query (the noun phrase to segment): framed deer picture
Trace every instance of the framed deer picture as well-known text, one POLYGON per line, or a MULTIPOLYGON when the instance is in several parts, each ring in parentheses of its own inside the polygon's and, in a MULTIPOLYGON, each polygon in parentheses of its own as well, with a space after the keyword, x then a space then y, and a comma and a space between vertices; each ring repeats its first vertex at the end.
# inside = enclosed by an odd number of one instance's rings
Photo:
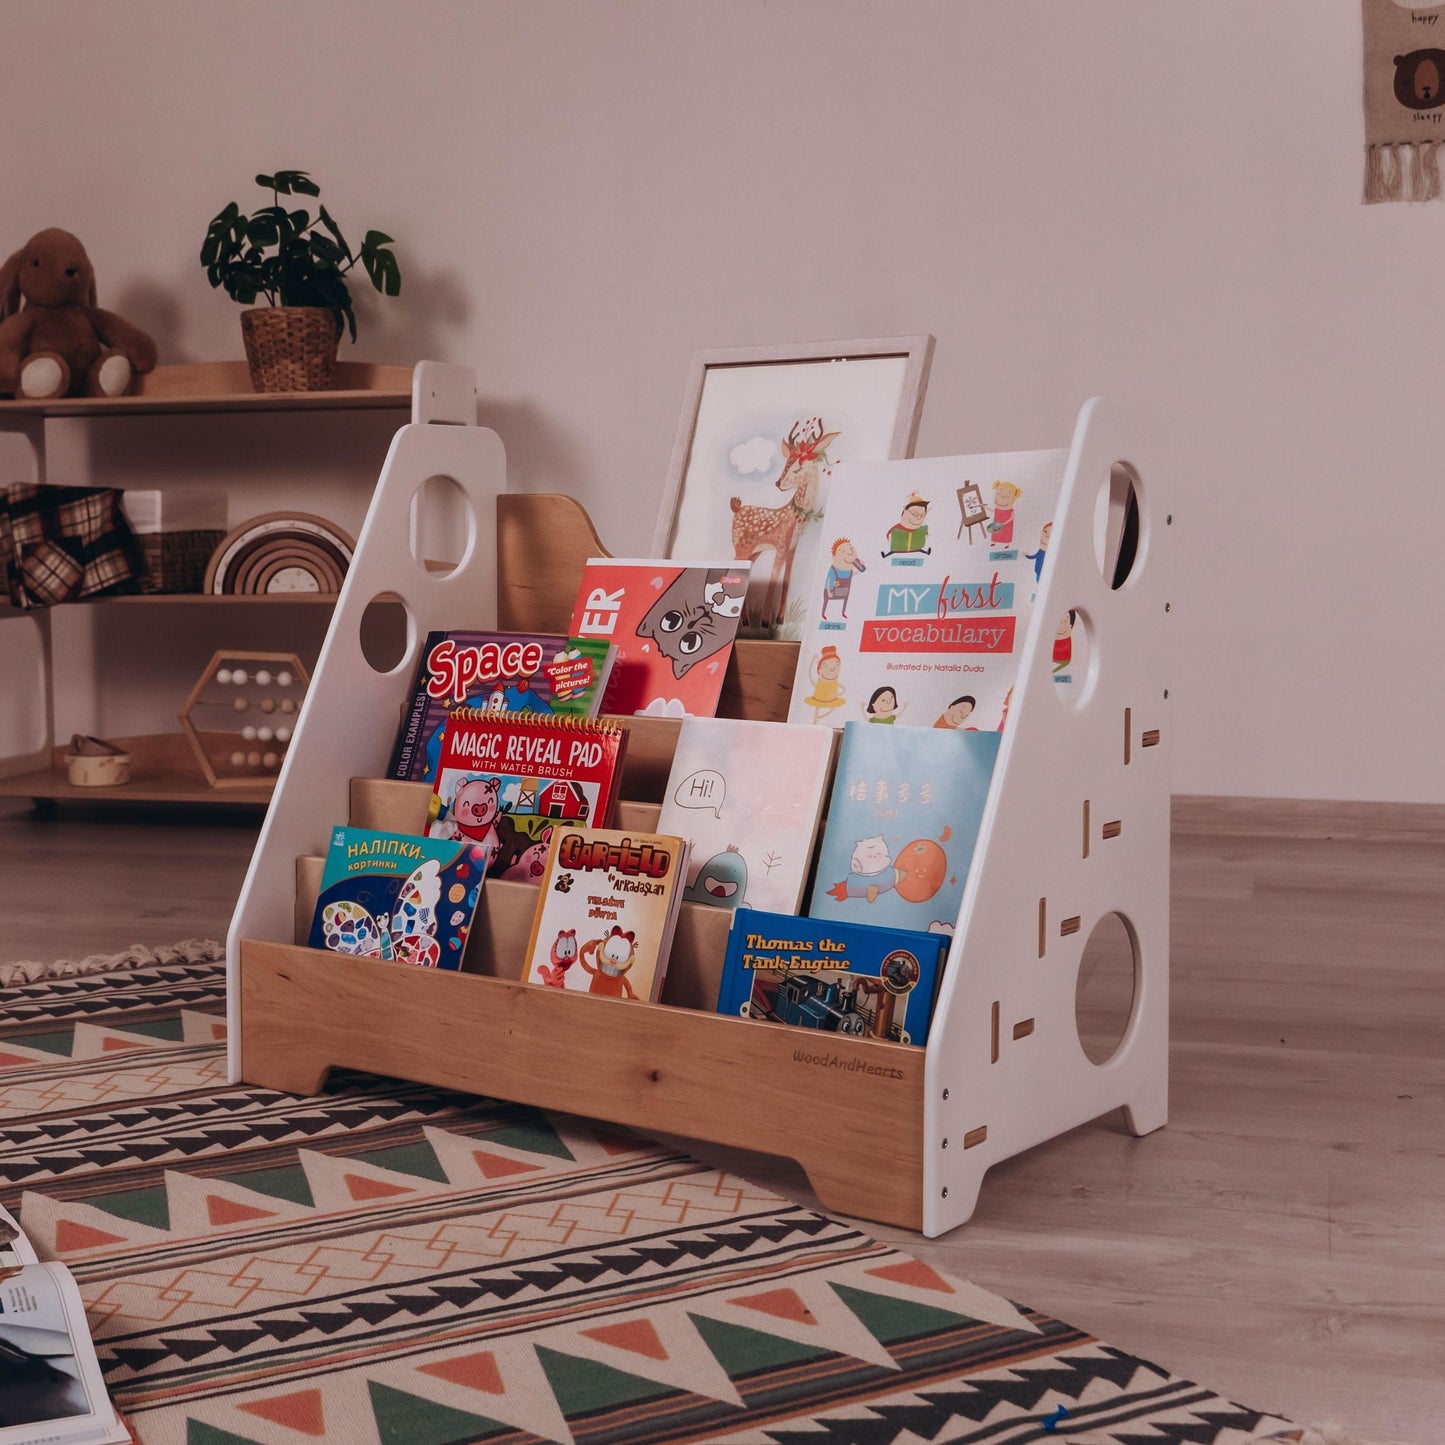
POLYGON ((933 336, 910 337, 700 352, 694 357, 654 542, 653 556, 689 560, 730 555, 753 566, 740 635, 793 639, 800 637, 804 605, 793 584, 807 578, 821 541, 819 525, 833 464, 842 461, 905 459, 913 453, 934 344, 933 336))

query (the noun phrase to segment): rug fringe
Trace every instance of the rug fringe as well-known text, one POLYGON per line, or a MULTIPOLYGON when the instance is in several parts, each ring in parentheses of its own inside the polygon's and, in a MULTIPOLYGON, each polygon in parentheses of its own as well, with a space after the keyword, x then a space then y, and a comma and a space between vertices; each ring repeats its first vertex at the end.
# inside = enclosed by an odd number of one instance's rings
POLYGON ((192 940, 155 949, 137 943, 119 954, 93 954, 78 960, 61 960, 54 962, 20 961, 0 964, 0 986, 9 986, 95 973, 181 963, 209 963, 224 960, 224 944, 215 940, 192 940))

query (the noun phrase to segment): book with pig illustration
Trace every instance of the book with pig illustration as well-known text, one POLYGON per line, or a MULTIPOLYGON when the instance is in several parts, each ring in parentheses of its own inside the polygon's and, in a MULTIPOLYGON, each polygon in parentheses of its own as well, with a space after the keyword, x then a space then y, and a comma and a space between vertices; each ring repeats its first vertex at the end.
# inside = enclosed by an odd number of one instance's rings
POLYGON ((951 934, 958 913, 1000 743, 999 733, 900 727, 884 728, 852 721, 844 729, 807 913, 814 917, 951 934))
POLYGON ((459 970, 468 932, 477 907, 493 845, 472 839, 448 840, 342 826, 333 829, 308 942, 312 948, 450 970, 459 970))
POLYGON ((458 706, 549 716, 589 717, 598 714, 614 656, 606 643, 559 635, 456 630, 429 632, 423 647, 413 690, 393 754, 388 778, 430 782, 435 778, 448 712, 458 706))
POLYGON ((749 564, 724 560, 690 565, 664 561, 593 558, 587 560, 569 628, 575 637, 612 643, 617 653, 602 710, 616 715, 711 716, 716 712, 725 673, 740 622, 749 575, 749 564))
POLYGON ((796 913, 801 905, 834 750, 835 734, 829 729, 795 727, 783 723, 711 718, 685 718, 681 727, 657 827, 662 831, 686 836, 693 846, 685 899, 728 910, 744 906, 781 913, 796 913))
MULTIPOLYGON (((810 607, 803 624, 802 645, 788 716, 789 721, 837 726, 852 721, 949 730, 1000 731, 1004 726, 1022 644, 1043 579, 1052 524, 1068 453, 1056 450, 839 464, 819 534, 825 539, 810 573, 810 607)), ((1070 682, 1068 667, 1054 670, 1056 683, 1070 682)))
POLYGON ((466 839, 485 844, 492 850, 488 875, 526 883, 540 881, 553 828, 561 822, 604 825, 609 822, 628 733, 617 723, 598 720, 454 709, 448 719, 433 795, 428 832, 431 837, 466 839))
POLYGON ((838 920, 821 920, 739 909, 729 935, 717 1008, 720 1013, 843 1034, 918 1045, 926 1044, 937 985, 951 940, 944 934, 874 926, 838 920))
POLYGON ((689 845, 681 836, 560 825, 554 829, 528 949, 524 982, 610 997, 655 1002, 660 992, 685 878, 689 845))

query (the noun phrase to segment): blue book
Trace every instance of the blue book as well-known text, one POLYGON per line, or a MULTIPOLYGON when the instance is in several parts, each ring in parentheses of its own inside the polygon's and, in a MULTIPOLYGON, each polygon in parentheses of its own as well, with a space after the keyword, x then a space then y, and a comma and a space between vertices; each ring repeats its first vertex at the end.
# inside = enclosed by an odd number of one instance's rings
POLYGON ((459 969, 466 937, 478 904, 485 871, 493 850, 492 845, 468 840, 445 840, 348 827, 336 827, 332 832, 309 941, 312 948, 451 970, 459 969))
POLYGON ((950 941, 949 935, 812 919, 740 908, 734 917, 725 957, 717 1012, 854 1036, 920 1045, 926 1042, 938 982, 950 941))
POLYGON ((956 921, 1001 738, 1000 733, 851 722, 845 725, 808 910, 811 917, 922 930, 952 929, 956 921))

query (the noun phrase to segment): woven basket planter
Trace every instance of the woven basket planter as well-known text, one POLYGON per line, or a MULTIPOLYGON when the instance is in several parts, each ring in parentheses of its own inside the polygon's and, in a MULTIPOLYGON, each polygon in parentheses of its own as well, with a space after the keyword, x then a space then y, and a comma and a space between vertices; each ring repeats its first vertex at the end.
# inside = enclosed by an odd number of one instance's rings
POLYGON ((327 390, 332 386, 342 325, 338 313, 321 307, 261 307, 242 311, 241 319, 245 350, 254 389, 262 393, 327 390))

